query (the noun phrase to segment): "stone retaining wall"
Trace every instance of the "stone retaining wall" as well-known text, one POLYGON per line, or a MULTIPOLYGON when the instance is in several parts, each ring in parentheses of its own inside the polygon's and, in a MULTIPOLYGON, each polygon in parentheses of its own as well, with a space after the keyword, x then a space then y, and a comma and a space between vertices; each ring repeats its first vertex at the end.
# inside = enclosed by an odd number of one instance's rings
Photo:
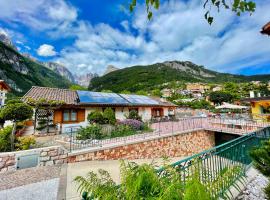
POLYGON ((186 157, 210 148, 215 146, 215 134, 211 131, 199 130, 195 131, 186 133, 182 133, 178 135, 169 136, 152 139, 147 141, 124 145, 120 146, 97 150, 92 150, 73 153, 69 154, 68 162, 77 162, 89 160, 102 160, 131 159, 143 159, 160 158, 164 156, 173 157, 186 157))
POLYGON ((17 168, 17 158, 21 156, 31 155, 33 154, 37 154, 39 155, 38 160, 38 165, 36 166, 46 166, 53 165, 62 164, 67 162, 67 151, 65 150, 60 146, 51 146, 53 147, 49 147, 20 151, 12 152, 0 153, 0 173, 6 172, 9 171, 15 171, 17 168))

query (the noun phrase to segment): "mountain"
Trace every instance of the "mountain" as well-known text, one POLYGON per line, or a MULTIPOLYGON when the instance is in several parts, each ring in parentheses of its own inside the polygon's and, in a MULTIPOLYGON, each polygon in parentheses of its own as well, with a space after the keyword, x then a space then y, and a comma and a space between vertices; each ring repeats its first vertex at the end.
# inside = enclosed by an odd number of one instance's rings
POLYGON ((111 73, 111 72, 119 70, 120 69, 112 65, 108 65, 103 75, 105 75, 111 73))
POLYGON ((75 78, 75 83, 77 83, 79 85, 86 87, 88 87, 90 82, 93 78, 98 77, 98 75, 96 74, 91 73, 87 73, 87 74, 80 75, 76 75, 74 76, 75 78))
POLYGON ((4 30, 0 29, 0 41, 1 41, 6 45, 12 47, 12 48, 17 49, 13 44, 10 38, 6 32, 4 30))
POLYGON ((44 62, 40 63, 42 64, 46 67, 52 70, 62 76, 69 80, 70 82, 74 83, 75 81, 75 79, 72 73, 63 65, 58 63, 52 62, 44 62))
POLYGON ((124 90, 128 90, 132 92, 135 92, 139 90, 143 90, 154 89, 158 85, 173 81, 194 82, 199 82, 220 83, 229 81, 240 82, 246 82, 255 80, 266 81, 270 80, 270 75, 257 75, 251 76, 237 75, 226 73, 221 73, 207 69, 202 66, 200 66, 188 61, 183 62, 179 61, 168 61, 166 62, 153 64, 151 65, 140 66, 136 66, 120 69, 116 71, 111 72, 103 76, 99 77, 93 78, 88 89, 97 91, 106 90, 111 90, 115 92, 120 92, 124 90))
POLYGON ((39 63, 30 58, 26 57, 21 54, 15 49, 8 45, 0 41, 0 79, 4 80, 9 84, 12 89, 12 94, 18 96, 25 94, 33 85, 39 86, 56 87, 63 88, 67 88, 71 85, 70 81, 58 74, 39 63))

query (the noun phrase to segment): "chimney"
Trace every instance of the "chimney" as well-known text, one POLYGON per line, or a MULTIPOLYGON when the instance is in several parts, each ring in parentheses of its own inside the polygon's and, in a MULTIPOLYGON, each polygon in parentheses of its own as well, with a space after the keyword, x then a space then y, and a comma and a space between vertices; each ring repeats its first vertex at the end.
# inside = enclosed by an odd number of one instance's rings
POLYGON ((254 91, 250 91, 250 98, 254 98, 255 96, 255 95, 254 91))

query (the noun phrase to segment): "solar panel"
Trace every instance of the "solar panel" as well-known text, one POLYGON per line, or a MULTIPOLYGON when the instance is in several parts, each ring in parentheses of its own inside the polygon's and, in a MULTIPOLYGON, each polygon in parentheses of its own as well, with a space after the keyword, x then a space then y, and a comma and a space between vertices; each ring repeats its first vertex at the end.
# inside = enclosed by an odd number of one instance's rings
POLYGON ((120 94, 121 96, 127 100, 132 104, 136 104, 151 105, 159 105, 159 102, 155 100, 150 98, 150 97, 139 95, 134 95, 120 94))
POLYGON ((80 101, 80 103, 95 104, 129 104, 129 102, 128 101, 117 94, 115 93, 106 93, 100 92, 82 91, 77 91, 80 101))

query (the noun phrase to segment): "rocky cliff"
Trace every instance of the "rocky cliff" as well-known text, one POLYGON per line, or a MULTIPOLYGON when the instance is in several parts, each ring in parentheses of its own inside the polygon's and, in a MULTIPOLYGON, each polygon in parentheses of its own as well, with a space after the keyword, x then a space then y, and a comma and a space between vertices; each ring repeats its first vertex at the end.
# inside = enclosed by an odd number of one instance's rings
POLYGON ((48 68, 52 70, 62 76, 69 80, 70 82, 75 83, 75 79, 72 73, 63 65, 58 63, 52 62, 42 62, 43 65, 48 68))

